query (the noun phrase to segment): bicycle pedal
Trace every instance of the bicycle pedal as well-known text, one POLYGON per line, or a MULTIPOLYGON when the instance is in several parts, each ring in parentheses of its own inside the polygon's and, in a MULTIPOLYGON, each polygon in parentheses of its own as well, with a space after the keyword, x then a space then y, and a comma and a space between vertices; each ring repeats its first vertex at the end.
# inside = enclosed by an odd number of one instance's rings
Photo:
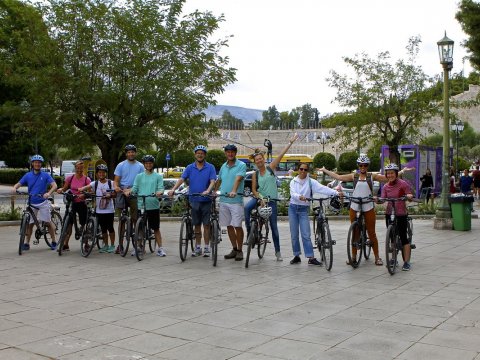
POLYGON ((411 249, 416 249, 416 245, 414 244, 412 244, 410 245, 411 249))
POLYGON ((336 241, 335 240, 331 240, 331 245, 336 245, 336 241))
POLYGON ((33 241, 33 245, 38 245, 39 244, 39 240, 35 239, 33 241))
POLYGON ((271 241, 269 240, 267 240, 267 243, 271 243, 271 241))

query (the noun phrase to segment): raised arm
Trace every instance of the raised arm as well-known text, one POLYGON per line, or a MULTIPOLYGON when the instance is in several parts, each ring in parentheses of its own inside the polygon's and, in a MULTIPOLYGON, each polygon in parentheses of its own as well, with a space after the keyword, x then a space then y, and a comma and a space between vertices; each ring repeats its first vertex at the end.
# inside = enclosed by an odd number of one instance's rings
POLYGON ((269 165, 270 169, 271 168, 274 172, 283 157, 291 146, 298 138, 299 137, 297 133, 295 133, 293 137, 289 140, 289 143, 280 153, 269 165))
POLYGON ((338 180, 345 181, 353 181, 354 179, 354 174, 352 173, 348 174, 340 175, 332 171, 328 170, 324 167, 323 167, 319 170, 321 171, 333 178, 338 180))

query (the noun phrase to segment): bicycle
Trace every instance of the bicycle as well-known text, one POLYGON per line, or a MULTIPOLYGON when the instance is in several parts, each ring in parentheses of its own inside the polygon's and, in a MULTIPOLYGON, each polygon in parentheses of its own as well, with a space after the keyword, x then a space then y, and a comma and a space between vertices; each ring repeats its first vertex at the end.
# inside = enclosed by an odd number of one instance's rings
POLYGON ((147 240, 148 240, 150 252, 153 253, 155 249, 155 238, 154 234, 148 225, 148 219, 146 209, 146 198, 151 197, 156 197, 155 193, 150 195, 136 195, 131 197, 143 198, 143 202, 142 207, 139 211, 140 215, 137 220, 135 227, 135 231, 133 239, 133 243, 137 260, 140 261, 144 259, 145 253, 145 249, 147 240))
POLYGON ((182 216, 181 223, 179 239, 179 248, 180 258, 182 262, 186 261, 189 244, 193 253, 194 249, 194 243, 193 245, 194 231, 192 221, 191 210, 191 206, 187 195, 181 195, 185 200, 185 208, 184 212, 182 216))
MULTIPOLYGON (((34 235, 33 245, 38 245, 40 237, 43 237, 48 247, 53 250, 52 245, 47 236, 49 233, 47 223, 43 221, 39 222, 35 214, 34 209, 39 209, 30 203, 32 196, 43 197, 43 194, 30 194, 27 192, 16 191, 17 195, 23 195, 27 196, 26 207, 23 211, 20 227, 20 237, 18 254, 22 255, 24 244, 31 218, 33 218, 33 223, 36 228, 34 235)), ((53 231, 56 233, 58 227, 61 227, 62 221, 60 214, 56 208, 52 206, 53 201, 53 197, 49 197, 51 209, 50 208, 51 222, 54 227, 53 231)))
POLYGON ((347 241, 347 254, 349 263, 353 268, 357 268, 361 264, 362 253, 367 261, 369 257, 372 245, 371 241, 367 238, 364 214, 362 210, 363 204, 374 201, 371 196, 365 197, 355 197, 349 196, 350 201, 357 203, 360 207, 360 211, 356 211, 356 219, 351 224, 348 232, 347 241), (356 249, 357 258, 353 258, 353 249, 356 249))
POLYGON ((247 239, 247 252, 245 262, 245 268, 248 268, 251 251, 257 245, 257 254, 259 259, 262 259, 264 255, 268 241, 269 229, 269 220, 272 211, 271 207, 267 206, 262 206, 262 200, 267 204, 271 200, 275 200, 268 198, 261 199, 257 199, 256 207, 252 210, 251 215, 251 227, 250 232, 247 239), (270 209, 268 210, 264 210, 262 209, 270 209))
POLYGON ((102 234, 100 228, 98 224, 98 220, 96 211, 96 207, 93 200, 98 197, 103 197, 93 194, 84 192, 85 199, 88 209, 87 214, 87 218, 84 230, 82 235, 81 242, 81 255, 84 257, 88 257, 91 253, 96 243, 98 249, 101 249, 100 241, 103 240, 102 234))
MULTIPOLYGON (((71 190, 68 190, 63 194, 64 198, 64 203, 66 204, 66 208, 62 223, 62 226, 59 239, 57 248, 59 256, 61 256, 63 252, 64 243, 65 243, 67 236, 69 236, 69 228, 74 229, 74 236, 77 241, 82 237, 83 229, 79 227, 78 223, 77 214, 73 211, 72 206, 74 199, 78 197, 78 196, 72 193, 71 190)), ((72 231, 70 229, 70 234, 72 231)))
POLYGON ((313 214, 312 218, 313 226, 313 231, 315 235, 315 244, 320 254, 321 259, 324 264, 327 271, 331 270, 333 263, 333 245, 336 245, 336 241, 332 240, 331 233, 329 227, 328 219, 324 211, 323 201, 331 199, 331 197, 326 198, 310 199, 310 201, 319 201, 319 206, 313 208, 313 214))
POLYGON ((211 204, 211 210, 209 224, 210 222, 210 244, 212 256, 212 263, 216 268, 218 256, 218 245, 222 240, 221 236, 221 232, 219 224, 219 218, 218 209, 216 204, 217 196, 216 194, 212 195, 207 195, 212 199, 211 204))
MULTIPOLYGON (((394 275, 398 264, 397 260, 398 252, 403 250, 403 245, 398 232, 398 226, 395 211, 395 203, 398 201, 406 201, 407 198, 404 196, 399 198, 378 198, 379 201, 384 202, 391 202, 392 204, 391 208, 392 212, 389 216, 389 224, 387 230, 385 244, 386 267, 390 275, 394 275)), ((413 233, 413 223, 411 217, 407 215, 407 238, 411 249, 415 249, 417 247, 412 243, 413 233)))
MULTIPOLYGON (((119 218, 118 231, 119 247, 119 251, 122 257, 126 256, 128 252, 130 241, 134 234, 132 231, 132 221, 129 212, 128 203, 125 199, 125 207, 121 211, 119 218)), ((125 196, 123 193, 121 196, 125 196)))

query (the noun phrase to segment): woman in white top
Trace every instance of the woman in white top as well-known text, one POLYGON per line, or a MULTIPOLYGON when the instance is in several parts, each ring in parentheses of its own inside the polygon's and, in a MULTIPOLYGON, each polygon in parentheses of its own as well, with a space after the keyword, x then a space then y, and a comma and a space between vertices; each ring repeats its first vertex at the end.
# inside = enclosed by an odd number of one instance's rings
POLYGON ((322 185, 315 180, 311 180, 308 175, 309 169, 309 165, 302 162, 299 166, 299 174, 290 183, 290 202, 288 212, 293 253, 294 257, 289 264, 296 264, 302 262, 300 257, 301 251, 299 237, 299 231, 302 238, 303 247, 305 255, 308 259, 308 264, 321 266, 323 264, 314 257, 309 218, 308 217, 308 211, 310 207, 310 200, 315 192, 326 195, 340 195, 337 191, 322 185))

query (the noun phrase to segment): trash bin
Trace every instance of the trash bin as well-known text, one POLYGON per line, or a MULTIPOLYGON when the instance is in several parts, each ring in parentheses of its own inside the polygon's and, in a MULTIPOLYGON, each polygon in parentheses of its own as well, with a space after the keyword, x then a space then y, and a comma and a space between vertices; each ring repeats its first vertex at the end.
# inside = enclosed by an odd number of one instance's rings
POLYGON ((449 197, 449 201, 451 208, 452 215, 453 221, 453 226, 454 230, 461 231, 467 231, 471 230, 471 218, 472 204, 474 201, 474 197, 469 195, 458 194, 460 195, 453 195, 449 197))

